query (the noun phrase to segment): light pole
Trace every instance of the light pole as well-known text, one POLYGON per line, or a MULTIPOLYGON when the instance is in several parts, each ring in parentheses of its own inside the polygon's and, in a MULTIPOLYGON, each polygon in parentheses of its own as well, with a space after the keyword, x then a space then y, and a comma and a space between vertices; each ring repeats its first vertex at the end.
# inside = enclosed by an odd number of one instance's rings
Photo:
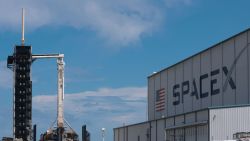
POLYGON ((105 137, 105 128, 103 128, 101 129, 102 133, 102 141, 106 140, 104 139, 105 137))

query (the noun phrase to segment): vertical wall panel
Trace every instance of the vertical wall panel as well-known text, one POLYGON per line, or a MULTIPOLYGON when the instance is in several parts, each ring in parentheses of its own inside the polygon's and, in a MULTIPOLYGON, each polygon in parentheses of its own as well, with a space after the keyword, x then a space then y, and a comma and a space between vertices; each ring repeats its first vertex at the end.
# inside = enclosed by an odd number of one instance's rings
POLYGON ((125 127, 125 139, 124 137, 125 140, 123 141, 128 141, 128 127, 125 127))
POLYGON ((195 127, 188 127, 190 128, 186 128, 185 131, 185 141, 195 141, 196 132, 195 127))
POLYGON ((119 129, 117 128, 115 129, 114 130, 114 141, 119 141, 119 137, 118 139, 119 135, 118 137, 119 131, 119 129))
POLYGON ((174 117, 170 117, 172 118, 167 118, 166 121, 166 127, 169 127, 174 126, 175 122, 174 121, 174 117))
POLYGON ((153 120, 155 116, 154 113, 154 77, 150 77, 149 79, 148 77, 148 118, 149 120, 153 120))
POLYGON ((173 130, 167 130, 166 133, 166 141, 175 141, 175 131, 173 130))
POLYGON ((175 125, 180 125, 184 124, 184 115, 179 116, 175 117, 175 125))
POLYGON ((205 108, 211 106, 211 102, 210 85, 210 77, 211 67, 210 54, 210 50, 208 50, 204 52, 201 55, 201 76, 205 78, 199 81, 201 81, 200 86, 198 89, 200 88, 200 94, 201 104, 201 108, 205 108))
POLYGON ((118 136, 119 140, 120 141, 125 141, 125 128, 119 128, 119 138, 118 136))
POLYGON ((137 139, 137 133, 135 133, 136 131, 136 129, 134 129, 134 126, 130 126, 129 128, 128 126, 128 141, 132 141, 135 140, 136 141, 137 139))
MULTIPOLYGON (((223 43, 223 67, 227 67, 228 71, 229 71, 231 66, 233 65, 235 53, 234 55, 234 38, 231 39, 223 43)), ((223 104, 226 105, 231 105, 235 104, 235 90, 231 89, 229 85, 223 92, 223 104)), ((226 76, 224 72, 223 73, 222 78, 223 76, 223 81, 222 83, 224 88, 225 83, 229 83, 227 82, 226 81, 226 76)), ((233 69, 231 77, 233 80, 234 82, 235 80, 235 69, 233 69)))
MULTIPOLYGON (((219 106, 223 105, 222 94, 222 74, 223 76, 222 67, 222 44, 219 45, 211 49, 211 59, 212 61, 211 66, 212 64, 211 68, 213 75, 211 77, 211 81, 214 81, 213 86, 214 93, 215 94, 211 95, 212 102, 212 106, 219 106), (217 75, 217 71, 219 71, 218 73, 217 75), (215 91, 218 90, 218 92, 215 91)), ((210 87, 211 89, 211 86, 210 87)))
POLYGON ((203 110, 205 111, 201 111, 197 112, 197 122, 204 121, 208 120, 208 110, 203 110))
POLYGON ((176 129, 175 132, 175 141, 184 141, 184 129, 180 128, 181 129, 176 129))
POLYGON ((250 31, 247 32, 248 36, 248 43, 250 43, 250 31))
POLYGON ((199 83, 200 75, 200 55, 197 55, 193 57, 193 69, 192 67, 193 73, 193 81, 191 85, 191 91, 192 89, 191 93, 195 92, 195 87, 193 86, 196 86, 197 94, 198 92, 198 96, 197 98, 194 94, 192 97, 193 97, 193 111, 196 110, 200 109, 201 107, 201 103, 199 95, 200 95, 199 91, 200 81, 199 83), (194 85, 193 83, 194 81, 194 85))
POLYGON ((184 69, 183 67, 184 74, 184 78, 183 76, 184 80, 182 81, 188 81, 188 86, 189 84, 188 88, 184 88, 184 90, 190 89, 187 91, 189 91, 188 94, 183 95, 183 100, 184 112, 191 112, 192 110, 193 103, 192 102, 193 99, 191 95, 192 79, 193 75, 192 77, 192 59, 188 59, 188 60, 184 62, 184 69))
POLYGON ((210 138, 214 140, 232 140, 233 138, 233 134, 237 133, 238 132, 249 132, 250 130, 250 108, 249 106, 247 107, 241 107, 229 108, 215 109, 211 109, 210 112, 210 138))
POLYGON ((168 81, 167 88, 168 86, 167 92, 168 96, 167 100, 168 98, 168 103, 167 101, 168 106, 167 113, 168 111, 168 116, 172 116, 175 115, 175 106, 173 105, 173 101, 175 100, 173 96, 173 87, 175 84, 175 69, 176 68, 172 67, 168 69, 168 81))
POLYGON ((126 141, 138 141, 138 135, 140 139, 140 141, 147 141, 150 139, 148 138, 147 137, 147 131, 149 128, 149 123, 144 123, 140 124, 126 127, 128 128, 128 140, 126 141))
MULTIPOLYGON (((248 43, 248 49, 247 47, 248 55, 248 87, 250 88, 250 30, 249 32, 248 30, 247 35, 248 39, 247 37, 248 43)), ((249 96, 249 100, 248 100, 250 104, 250 91, 249 89, 248 94, 249 96)))
MULTIPOLYGON (((149 123, 145 123, 141 125, 140 126, 140 137, 141 141, 149 141, 149 136, 147 134, 149 130, 150 126, 149 127, 149 123)), ((129 141, 131 140, 126 140, 129 141)))
POLYGON ((152 121, 151 124, 151 141, 156 141, 156 133, 157 135, 156 130, 157 126, 156 125, 156 121, 152 121))
POLYGON ((186 114, 185 117, 185 122, 188 123, 194 123, 196 119, 195 116, 196 116, 195 113, 188 113, 190 114, 186 114))
MULTIPOLYGON (((235 54, 238 59, 236 63, 235 70, 236 68, 236 104, 247 104, 248 102, 248 71, 247 65, 248 61, 247 54, 247 49, 245 48, 247 44, 247 32, 236 37, 235 42, 235 50, 236 54, 235 54)), ((231 88, 229 85, 228 88, 231 88)))
POLYGON ((164 117, 167 117, 167 110, 168 106, 167 108, 168 101, 168 97, 167 88, 168 90, 167 85, 167 79, 168 81, 167 76, 167 71, 163 71, 161 74, 161 88, 164 88, 165 90, 165 109, 162 113, 163 116, 164 114, 164 117))
POLYGON ((180 86, 179 87, 179 88, 175 90, 179 92, 179 97, 175 97, 175 100, 178 101, 180 102, 178 103, 180 104, 176 105, 176 114, 180 114, 183 113, 183 105, 181 95, 182 97, 182 91, 181 93, 182 89, 181 85, 182 87, 183 77, 183 63, 178 64, 176 67, 176 71, 175 69, 176 73, 176 80, 175 84, 180 86))
POLYGON ((158 120, 157 123, 157 141, 166 141, 164 140, 165 136, 165 120, 164 119, 162 120, 158 120))
POLYGON ((208 132, 208 125, 205 125, 201 126, 197 126, 197 141, 208 141, 208 135, 209 137, 208 132))
MULTIPOLYGON (((155 85, 154 89, 155 87, 154 92, 154 94, 155 104, 156 102, 157 93, 156 95, 157 90, 160 90, 161 88, 161 73, 159 73, 155 75, 155 85)), ((157 111, 156 109, 156 105, 154 105, 155 118, 153 119, 157 119, 161 118, 162 114, 162 112, 165 112, 163 111, 157 111)))

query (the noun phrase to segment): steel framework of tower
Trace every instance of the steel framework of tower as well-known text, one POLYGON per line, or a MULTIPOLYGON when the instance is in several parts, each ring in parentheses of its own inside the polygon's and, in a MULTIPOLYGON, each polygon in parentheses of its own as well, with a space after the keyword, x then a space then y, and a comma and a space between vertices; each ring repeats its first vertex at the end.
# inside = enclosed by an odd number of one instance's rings
POLYGON ((14 74, 13 101, 13 137, 17 139, 21 139, 24 141, 30 141, 32 137, 32 83, 30 75, 32 59, 31 46, 15 46, 15 48, 13 56, 9 56, 7 62, 8 68, 12 69, 14 74))

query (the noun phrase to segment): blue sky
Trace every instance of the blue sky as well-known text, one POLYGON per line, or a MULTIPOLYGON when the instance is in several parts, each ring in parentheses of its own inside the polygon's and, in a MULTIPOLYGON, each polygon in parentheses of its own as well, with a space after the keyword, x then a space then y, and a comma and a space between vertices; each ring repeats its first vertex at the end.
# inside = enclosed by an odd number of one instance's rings
MULTIPOLYGON (((34 54, 59 53, 64 53, 66 65, 65 76, 65 115, 66 119, 79 134, 81 125, 86 124, 91 133, 92 141, 97 141, 101 139, 101 128, 105 127, 107 131, 106 140, 111 141, 113 136, 113 128, 126 124, 130 124, 147 120, 146 114, 147 98, 147 76, 179 61, 250 27, 249 7, 250 1, 246 0, 150 0, 98 0, 52 1, 48 0, 38 1, 25 0, 21 1, 7 0, 0 0, 0 123, 1 127, 0 136, 12 136, 12 72, 6 68, 6 57, 12 54, 14 44, 20 44, 21 34, 21 7, 26 8, 26 45, 32 45, 34 54)), ((56 95, 57 87, 56 60, 39 60, 33 63, 32 68, 33 92, 33 123, 38 125, 38 135, 46 130, 56 118, 56 95)))

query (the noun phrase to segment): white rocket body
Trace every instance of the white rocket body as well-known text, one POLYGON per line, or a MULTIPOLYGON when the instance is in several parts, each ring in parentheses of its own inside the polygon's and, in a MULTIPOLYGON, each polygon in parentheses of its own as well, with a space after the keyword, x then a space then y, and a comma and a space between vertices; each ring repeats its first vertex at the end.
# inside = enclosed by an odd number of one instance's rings
POLYGON ((58 69, 57 67, 58 71, 58 89, 57 106, 57 125, 59 128, 63 128, 64 127, 64 123, 63 108, 64 92, 64 63, 63 58, 59 58, 57 59, 58 69))

